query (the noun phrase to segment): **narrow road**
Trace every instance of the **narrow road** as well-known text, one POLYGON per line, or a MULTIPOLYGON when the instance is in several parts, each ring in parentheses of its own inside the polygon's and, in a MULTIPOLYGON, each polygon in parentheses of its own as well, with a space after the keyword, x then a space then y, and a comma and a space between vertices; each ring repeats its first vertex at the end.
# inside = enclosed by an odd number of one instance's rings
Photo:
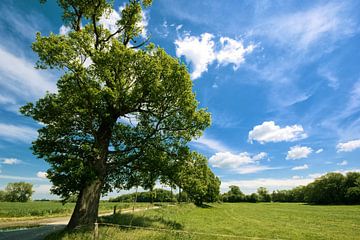
MULTIPOLYGON (((10 230, 4 230, 6 231, 0 229, 0 240, 43 240, 45 236, 55 231, 58 231, 63 229, 69 221, 71 217, 61 217, 57 218, 53 218, 31 221, 26 221, 12 222, 8 224, 4 223, 1 224, 2 227, 19 226, 24 226, 26 227, 10 230), (35 225, 42 225, 39 227, 30 227, 35 225)), ((160 208, 157 206, 147 208, 143 208, 123 210, 122 209, 121 213, 125 213, 136 212, 160 208)), ((110 215, 113 213, 103 213, 98 216, 105 216, 110 215)))

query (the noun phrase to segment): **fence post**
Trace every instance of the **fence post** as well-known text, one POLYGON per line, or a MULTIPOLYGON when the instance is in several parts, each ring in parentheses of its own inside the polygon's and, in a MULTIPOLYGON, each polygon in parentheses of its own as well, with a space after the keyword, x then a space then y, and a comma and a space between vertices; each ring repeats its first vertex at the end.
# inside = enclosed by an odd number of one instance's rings
POLYGON ((94 230, 94 240, 98 240, 99 236, 98 228, 98 224, 96 220, 94 230))
POLYGON ((115 205, 114 204, 113 215, 115 215, 116 214, 116 210, 117 206, 115 205))

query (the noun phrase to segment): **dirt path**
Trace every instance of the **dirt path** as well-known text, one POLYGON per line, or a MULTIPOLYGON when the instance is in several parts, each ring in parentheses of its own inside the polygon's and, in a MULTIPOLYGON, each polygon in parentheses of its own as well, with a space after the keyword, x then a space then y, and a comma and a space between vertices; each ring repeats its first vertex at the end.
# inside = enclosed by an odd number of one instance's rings
MULTIPOLYGON (((19 239, 24 240, 42 240, 44 237, 52 232, 62 230, 70 220, 70 216, 66 217, 62 217, 43 219, 32 220, 0 223, 0 228, 7 228, 16 226, 20 226, 24 228, 21 228, 12 230, 0 231, 0 240, 15 240, 19 239)), ((154 207, 146 208, 130 209, 122 210, 121 213, 125 213, 136 212, 160 208, 157 206, 152 206, 154 207)), ((104 213, 98 215, 100 216, 105 216, 113 214, 108 212, 109 213, 104 213)))

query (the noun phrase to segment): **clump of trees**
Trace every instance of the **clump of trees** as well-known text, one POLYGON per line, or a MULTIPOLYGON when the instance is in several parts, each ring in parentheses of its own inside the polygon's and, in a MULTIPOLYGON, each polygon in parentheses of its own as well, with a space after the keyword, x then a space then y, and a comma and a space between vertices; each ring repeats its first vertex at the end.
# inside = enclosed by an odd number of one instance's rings
POLYGON ((142 192, 136 193, 124 194, 114 198, 110 198, 109 201, 112 202, 132 202, 136 199, 136 202, 175 202, 177 201, 176 196, 172 191, 161 189, 155 189, 152 191, 142 192))
POLYGON ((252 203, 259 202, 270 202, 271 200, 271 196, 266 188, 262 187, 261 187, 257 189, 257 193, 253 193, 248 195, 246 195, 242 192, 238 186, 233 185, 229 187, 231 189, 226 193, 225 193, 221 196, 223 202, 254 202, 252 203))
POLYGON ((31 183, 21 182, 16 182, 12 183, 8 183, 4 191, 0 189, 0 201, 13 202, 26 202, 30 200, 32 195, 34 191, 32 189, 33 185, 31 183))
POLYGON ((338 173, 329 173, 318 178, 313 182, 305 186, 299 186, 289 190, 277 190, 269 194, 266 188, 260 187, 257 191, 257 193, 253 193, 249 195, 246 195, 241 192, 239 187, 235 186, 230 186, 230 190, 222 195, 222 200, 225 202, 271 202, 269 201, 278 202, 303 202, 313 204, 360 204, 360 172, 349 172, 345 175, 338 173))

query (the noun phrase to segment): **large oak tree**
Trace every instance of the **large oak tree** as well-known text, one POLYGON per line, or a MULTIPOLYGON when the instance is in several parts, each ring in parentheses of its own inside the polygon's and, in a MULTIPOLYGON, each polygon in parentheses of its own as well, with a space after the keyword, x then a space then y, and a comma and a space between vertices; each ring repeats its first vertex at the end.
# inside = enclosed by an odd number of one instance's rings
POLYGON ((33 143, 33 153, 46 160, 51 165, 47 175, 53 184, 52 192, 59 195, 65 200, 74 195, 78 196, 75 208, 68 226, 69 230, 82 225, 92 226, 96 220, 100 196, 114 188, 127 188, 141 184, 142 178, 150 182, 165 177, 174 170, 171 166, 178 166, 187 160, 182 155, 189 152, 187 144, 192 138, 199 136, 210 123, 210 115, 203 109, 199 109, 192 88, 192 82, 185 66, 158 47, 141 41, 140 34, 142 30, 140 23, 142 7, 148 7, 152 2, 148 0, 130 0, 121 13, 121 18, 117 23, 117 29, 112 32, 99 23, 100 18, 112 11, 112 3, 105 0, 56 0, 63 11, 63 20, 72 30, 66 35, 51 34, 47 37, 38 33, 32 49, 40 56, 36 67, 42 69, 56 69, 63 74, 57 82, 58 92, 48 93, 34 104, 29 103, 21 109, 22 113, 44 124, 39 133, 38 137, 33 143))

